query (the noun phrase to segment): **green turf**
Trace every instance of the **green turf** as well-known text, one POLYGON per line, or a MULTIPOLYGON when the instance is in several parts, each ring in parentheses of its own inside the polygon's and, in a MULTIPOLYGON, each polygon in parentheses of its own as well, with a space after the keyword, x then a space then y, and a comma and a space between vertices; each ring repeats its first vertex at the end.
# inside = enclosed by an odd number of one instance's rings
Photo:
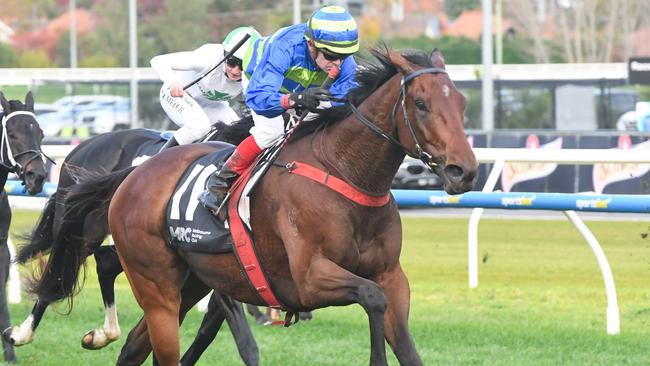
MULTIPOLYGON (((467 219, 404 218, 404 242, 402 262, 411 284, 412 296, 410 328, 420 354, 426 365, 650 365, 650 240, 640 236, 648 230, 648 222, 588 222, 590 227, 602 245, 611 265, 616 283, 621 314, 621 335, 608 337, 605 330, 606 297, 601 275, 592 251, 569 222, 559 221, 482 220, 479 231, 479 289, 469 290, 467 284, 467 219)), ((358 305, 315 311, 314 320, 288 328, 252 326, 261 351, 262 365, 368 365, 369 343, 367 318, 358 305)), ((118 305, 123 334, 121 340, 100 351, 86 351, 79 346, 83 332, 103 324, 103 311, 96 281, 91 266, 84 291, 76 298, 73 313, 67 316, 50 312, 46 315, 32 344, 16 349, 21 364, 36 365, 113 365, 127 332, 141 314, 123 277, 118 282, 118 305)), ((227 328, 216 340, 200 361, 200 365, 242 365, 227 328)), ((201 320, 201 313, 192 311, 182 329, 182 345, 185 349, 190 343, 201 320)), ((34 215, 15 211, 12 229, 14 233, 30 228, 34 215)), ((29 301, 10 306, 14 323, 22 321, 32 307, 29 301)), ((388 351, 390 365, 398 365, 394 356, 388 351)))

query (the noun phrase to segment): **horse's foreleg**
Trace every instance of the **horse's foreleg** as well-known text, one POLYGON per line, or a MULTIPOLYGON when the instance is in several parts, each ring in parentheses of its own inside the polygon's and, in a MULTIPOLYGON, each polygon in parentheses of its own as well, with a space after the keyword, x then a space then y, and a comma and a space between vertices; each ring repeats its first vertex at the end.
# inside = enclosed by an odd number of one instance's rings
POLYGON ((122 267, 114 247, 115 246, 102 246, 97 249, 94 254, 96 262, 96 268, 105 311, 105 319, 103 327, 88 331, 82 338, 82 347, 93 350, 100 349, 118 339, 121 333, 117 312, 115 300, 114 282, 116 278, 122 271, 122 267))
POLYGON ((227 320, 237 346, 241 358, 245 365, 250 366, 254 366, 259 364, 259 350, 250 328, 243 310, 242 304, 231 298, 214 291, 210 299, 208 307, 208 311, 204 317, 197 335, 194 341, 181 360, 181 365, 193 365, 211 342, 213 341, 221 327, 224 320, 227 320))
MULTIPOLYGON (((0 329, 4 329, 10 327, 10 318, 7 301, 6 283, 8 278, 10 263, 10 253, 7 245, 8 231, 4 231, 0 244, 0 329)), ((16 358, 12 342, 3 339, 2 343, 4 352, 4 360, 9 363, 16 363, 16 358)))
POLYGON ((383 288, 388 301, 388 307, 385 314, 384 321, 384 326, 386 334, 386 339, 392 348, 401 365, 423 365, 422 361, 416 350, 414 343, 408 328, 408 321, 410 298, 410 292, 408 280, 399 265, 396 268, 389 272, 382 275, 378 282, 383 288))
POLYGON ((9 327, 3 331, 3 336, 4 340, 9 342, 16 346, 20 346, 31 343, 33 340, 35 335, 35 331, 47 308, 49 303, 41 300, 37 300, 29 316, 18 326, 9 327))
POLYGON ((227 296, 218 294, 215 290, 212 297, 219 301, 220 306, 223 311, 238 348, 239 353, 246 366, 259 365, 259 351, 258 347, 247 320, 241 303, 227 296))
POLYGON ((337 306, 357 303, 361 305, 368 315, 371 335, 371 352, 370 365, 387 365, 385 349, 384 332, 384 314, 386 310, 387 304, 383 289, 377 284, 373 282, 355 275, 327 259, 319 258, 312 261, 303 279, 298 281, 297 285, 302 305, 308 308, 315 308, 333 305, 337 306))
POLYGON ((201 355, 216 336, 225 319, 225 315, 222 310, 215 296, 216 292, 213 293, 209 300, 208 309, 204 316, 198 332, 193 342, 183 356, 181 360, 181 365, 194 365, 198 360, 201 355))
POLYGON ((122 348, 118 357, 116 364, 118 366, 140 365, 145 362, 152 349, 148 334, 147 325, 143 317, 141 318, 134 328, 130 331, 122 348))

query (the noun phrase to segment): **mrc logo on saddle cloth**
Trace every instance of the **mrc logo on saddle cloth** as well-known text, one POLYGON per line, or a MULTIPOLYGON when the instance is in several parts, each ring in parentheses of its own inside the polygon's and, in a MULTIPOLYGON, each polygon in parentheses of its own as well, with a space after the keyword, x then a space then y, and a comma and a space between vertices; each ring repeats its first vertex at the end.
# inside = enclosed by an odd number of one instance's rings
POLYGON ((177 184, 167 207, 167 213, 168 241, 172 247, 181 250, 211 253, 223 253, 232 251, 232 240, 227 225, 220 221, 206 208, 200 204, 197 198, 205 189, 205 182, 210 175, 220 167, 234 150, 234 145, 203 156, 190 164, 177 184))

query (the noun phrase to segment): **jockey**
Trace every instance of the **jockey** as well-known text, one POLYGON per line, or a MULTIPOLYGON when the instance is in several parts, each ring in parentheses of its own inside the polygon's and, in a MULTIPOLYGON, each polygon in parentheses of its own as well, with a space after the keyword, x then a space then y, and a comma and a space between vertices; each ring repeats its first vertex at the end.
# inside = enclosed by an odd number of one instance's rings
POLYGON ((342 99, 350 89, 357 86, 355 79, 356 62, 351 55, 358 51, 359 47, 357 24, 348 11, 339 6, 326 6, 315 12, 310 18, 308 22, 283 28, 268 37, 258 39, 248 51, 244 63, 245 70, 242 82, 245 92, 246 105, 251 109, 254 125, 250 131, 252 135, 242 141, 218 172, 213 173, 207 183, 207 191, 198 197, 203 205, 214 210, 220 206, 230 185, 255 159, 264 149, 273 145, 283 134, 285 130, 282 114, 286 111, 298 107, 303 110, 316 111, 321 102, 327 101, 332 96, 342 99), (328 91, 320 86, 332 68, 338 68, 340 72, 328 91))
POLYGON ((242 93, 242 61, 248 48, 261 35, 251 27, 239 27, 229 33, 222 44, 206 44, 193 51, 181 52, 159 55, 152 58, 150 64, 163 83, 160 93, 160 102, 165 112, 174 123, 180 127, 162 148, 161 151, 167 148, 191 143, 206 135, 210 130, 213 123, 219 121, 229 124, 240 119, 236 112, 231 108, 228 102, 242 93), (199 77, 214 67, 247 33, 251 36, 229 59, 184 92, 183 86, 199 77), (211 115, 215 120, 211 120, 211 115))

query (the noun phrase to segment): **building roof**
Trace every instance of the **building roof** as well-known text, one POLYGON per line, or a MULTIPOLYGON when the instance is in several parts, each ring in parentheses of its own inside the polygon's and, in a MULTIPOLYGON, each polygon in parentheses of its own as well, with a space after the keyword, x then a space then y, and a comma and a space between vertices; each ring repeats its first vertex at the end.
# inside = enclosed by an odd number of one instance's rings
MULTIPOLYGON (((479 8, 478 10, 467 10, 462 12, 459 17, 449 23, 448 27, 443 33, 444 35, 464 37, 476 40, 480 39, 483 28, 483 17, 482 12, 479 8)), ((504 19, 502 21, 502 32, 504 32, 512 27, 511 21, 504 19)), ((493 26, 492 28, 494 33, 495 27, 494 15, 492 22, 493 26)))
MULTIPOLYGON (((62 33, 70 29, 70 14, 67 12, 48 22, 42 27, 27 33, 20 34, 16 34, 11 37, 11 42, 18 50, 33 49, 44 49, 48 54, 52 55, 62 33)), ((79 8, 75 10, 77 34, 83 34, 93 29, 96 23, 96 16, 84 8, 79 8)))

